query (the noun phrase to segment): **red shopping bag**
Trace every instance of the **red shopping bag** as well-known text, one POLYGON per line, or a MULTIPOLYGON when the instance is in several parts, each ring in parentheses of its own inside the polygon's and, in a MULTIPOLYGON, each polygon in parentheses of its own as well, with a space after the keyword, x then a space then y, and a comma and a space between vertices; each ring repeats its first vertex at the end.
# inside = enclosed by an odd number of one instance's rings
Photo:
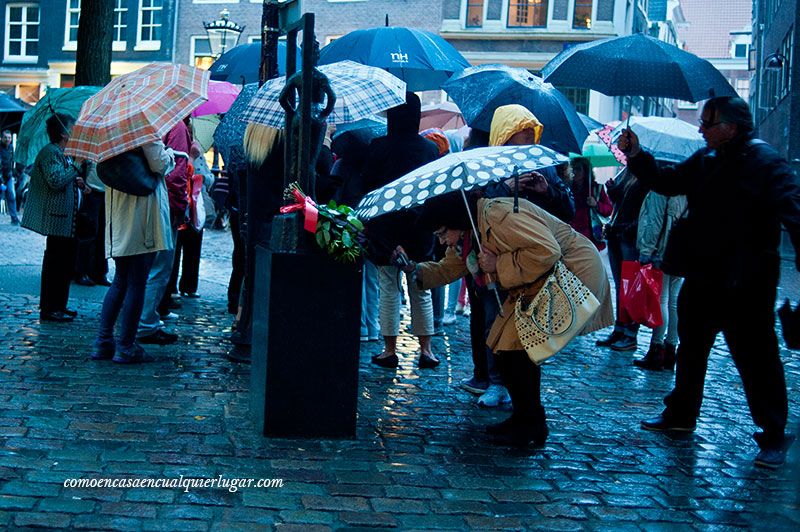
POLYGON ((633 322, 653 328, 663 324, 660 301, 663 284, 663 272, 653 267, 652 264, 640 265, 638 261, 622 261, 621 287, 619 300, 621 309, 620 318, 628 317, 633 322))

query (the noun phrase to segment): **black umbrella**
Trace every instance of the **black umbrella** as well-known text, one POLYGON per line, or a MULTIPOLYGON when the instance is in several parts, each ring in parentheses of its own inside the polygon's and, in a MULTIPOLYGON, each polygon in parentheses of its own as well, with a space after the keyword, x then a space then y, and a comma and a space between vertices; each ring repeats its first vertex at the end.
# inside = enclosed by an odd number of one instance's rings
MULTIPOLYGON (((261 56, 261 43, 256 43, 238 45, 225 53, 214 62, 209 69, 211 73, 211 80, 228 82, 241 85, 258 82, 261 56)), ((285 41, 278 41, 278 72, 281 76, 286 74, 286 45, 285 41)), ((297 70, 301 69, 301 56, 298 52, 297 59, 297 70)))
POLYGON ((694 102, 718 96, 737 96, 736 92, 721 73, 711 63, 672 44, 641 34, 588 42, 572 46, 561 52, 545 65, 541 72, 545 81, 560 86, 589 88, 611 96, 635 96, 671 98, 694 102))
POLYGON ((28 109, 32 108, 32 106, 23 101, 8 95, 4 93, 0 93, 0 129, 4 130, 8 129, 15 133, 18 133, 23 115, 28 109))
POLYGON ((488 64, 467 68, 452 76, 442 87, 460 108, 466 122, 472 127, 487 131, 491 130, 491 124, 496 108, 510 104, 519 104, 529 109, 545 127, 539 144, 553 149, 561 153, 580 152, 589 132, 571 102, 559 91, 549 83, 521 68, 515 68, 500 64, 488 64))

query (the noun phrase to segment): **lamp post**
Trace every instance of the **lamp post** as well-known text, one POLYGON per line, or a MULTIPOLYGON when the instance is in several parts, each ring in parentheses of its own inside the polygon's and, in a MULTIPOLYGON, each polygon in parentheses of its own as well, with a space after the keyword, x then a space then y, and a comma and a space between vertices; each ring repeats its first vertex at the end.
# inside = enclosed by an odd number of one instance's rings
POLYGON ((236 46, 245 26, 240 26, 235 22, 230 20, 230 13, 227 9, 223 9, 220 13, 220 18, 210 22, 203 22, 203 26, 207 33, 212 54, 216 59, 227 51, 227 50, 236 46))

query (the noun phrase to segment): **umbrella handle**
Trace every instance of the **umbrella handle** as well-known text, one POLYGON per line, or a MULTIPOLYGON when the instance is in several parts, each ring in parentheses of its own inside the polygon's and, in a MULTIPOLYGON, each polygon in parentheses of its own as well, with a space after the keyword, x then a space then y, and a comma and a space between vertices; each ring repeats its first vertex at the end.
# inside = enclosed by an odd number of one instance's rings
MULTIPOLYGON (((480 250, 482 250, 479 234, 468 203, 466 195, 463 189, 460 190, 467 211, 473 233, 478 244, 480 250)), ((492 276, 487 273, 487 277, 491 280, 487 285, 493 292, 497 301, 500 316, 504 316, 502 308, 502 303, 496 283, 492 280, 492 276)))

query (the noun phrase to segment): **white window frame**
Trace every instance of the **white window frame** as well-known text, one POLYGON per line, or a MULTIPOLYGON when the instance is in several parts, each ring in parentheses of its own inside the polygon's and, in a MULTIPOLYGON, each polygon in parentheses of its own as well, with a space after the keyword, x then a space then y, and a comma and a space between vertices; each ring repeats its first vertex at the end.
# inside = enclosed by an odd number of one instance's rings
MULTIPOLYGON (((163 17, 164 7, 164 0, 139 0, 138 3, 138 13, 136 29, 136 44, 134 48, 135 51, 156 51, 161 49, 161 40, 142 40, 143 18, 143 14, 146 10, 151 12, 160 11, 163 17), (149 7, 145 9, 144 4, 145 1, 152 3, 158 1, 162 3, 158 9, 149 7)), ((162 30, 166 27, 163 23, 163 18, 159 26, 162 30)), ((156 28, 156 26, 152 24, 146 27, 156 28)))
POLYGON ((597 20, 597 16, 598 0, 592 0, 591 27, 587 28, 579 27, 575 28, 573 24, 576 0, 569 0, 568 2, 567 21, 570 29, 574 31, 578 31, 582 32, 591 31, 595 27, 597 20))
MULTIPOLYGON (((198 39, 202 39, 209 40, 207 35, 191 35, 190 38, 190 44, 189 65, 195 67, 196 49, 196 43, 198 39)), ((213 57, 213 55, 209 54, 208 57, 213 57)))
MULTIPOLYGON (((26 55, 10 55, 9 51, 10 37, 10 12, 11 8, 23 8, 23 15, 21 41, 21 50, 27 52, 26 38, 27 36, 27 27, 30 25, 27 20, 27 8, 32 7, 36 7, 38 14, 38 19, 36 24, 41 30, 41 10, 39 4, 28 2, 6 3, 5 20, 4 60, 9 61, 23 63, 34 63, 38 62, 38 52, 36 56, 26 55)), ((40 40, 37 35, 37 45, 40 40)))
MULTIPOLYGON (((77 32, 75 41, 70 39, 70 31, 73 27, 71 24, 71 16, 74 12, 78 14, 78 23, 79 23, 81 7, 81 0, 78 0, 78 8, 71 8, 72 0, 65 0, 66 8, 64 43, 62 49, 64 51, 77 51, 77 32)), ((75 26, 76 32, 77 30, 77 26, 75 26)))
POLYGON ((114 34, 112 45, 112 51, 125 51, 127 48, 127 36, 122 40, 117 40, 117 34, 123 28, 127 31, 130 25, 129 26, 128 12, 129 12, 127 0, 115 0, 114 17, 114 26, 113 30, 114 34))

